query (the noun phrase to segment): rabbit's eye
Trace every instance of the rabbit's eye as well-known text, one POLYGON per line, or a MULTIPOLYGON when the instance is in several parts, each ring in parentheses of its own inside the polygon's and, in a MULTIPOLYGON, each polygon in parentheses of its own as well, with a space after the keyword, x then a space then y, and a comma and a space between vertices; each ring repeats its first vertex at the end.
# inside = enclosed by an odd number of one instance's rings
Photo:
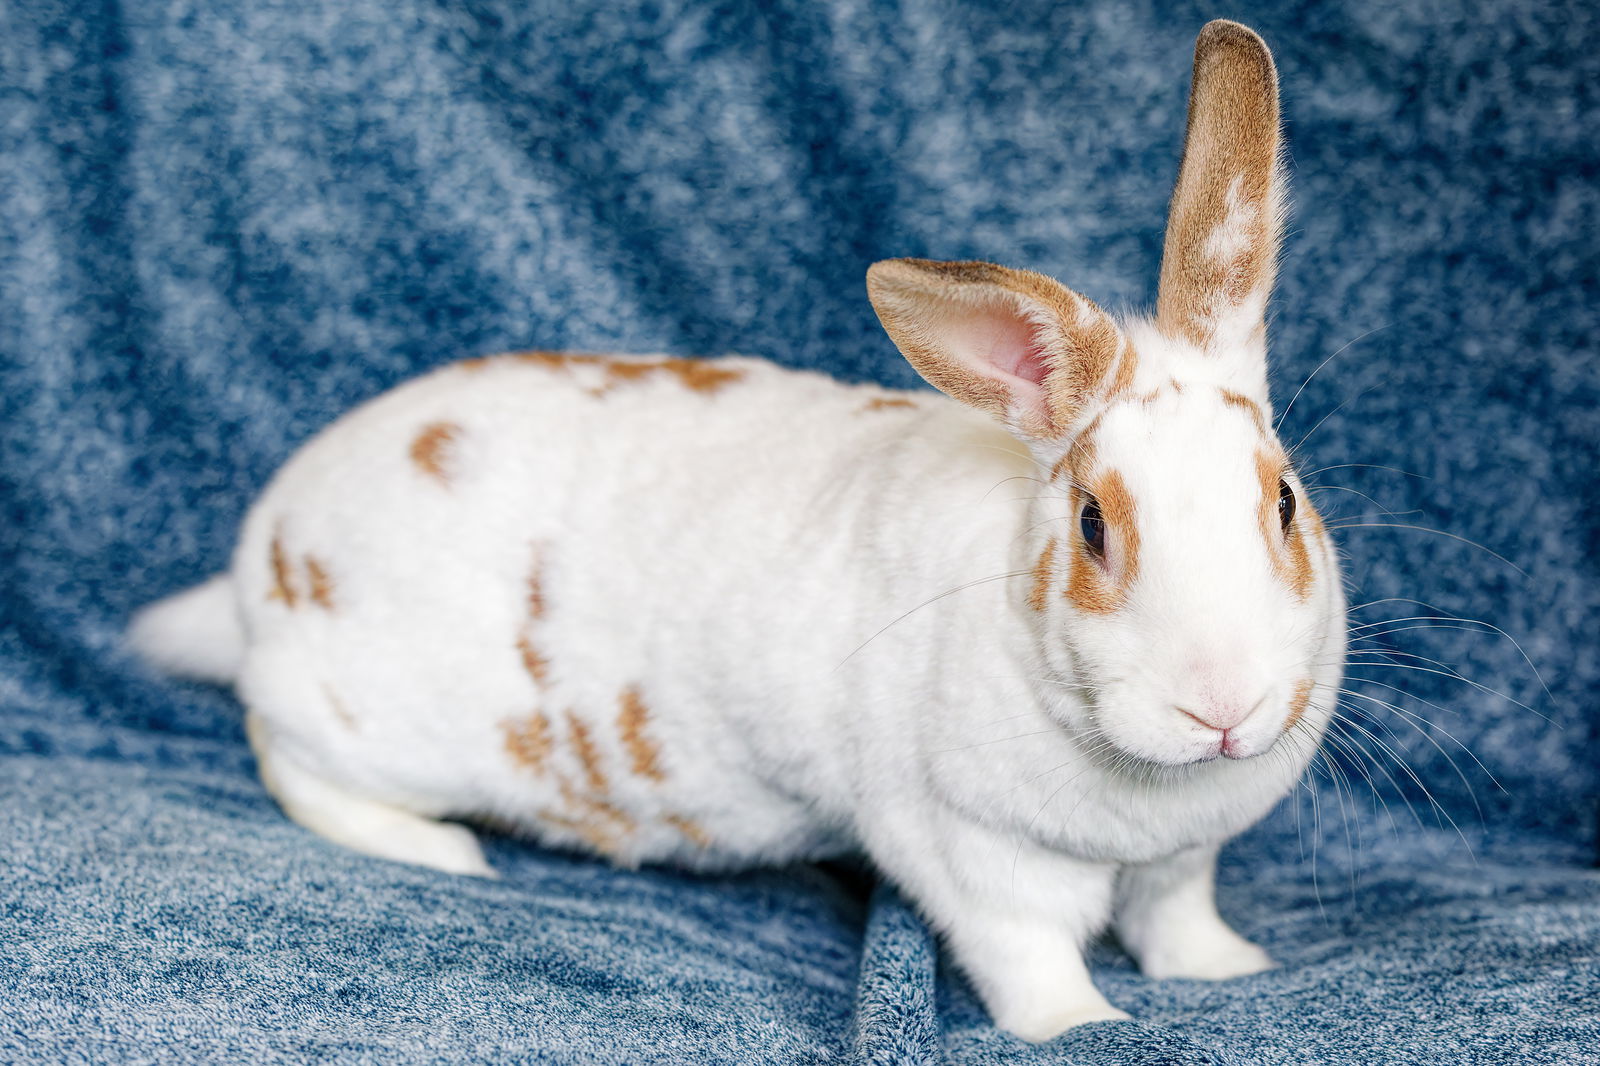
POLYGON ((1282 529, 1287 534, 1296 512, 1296 496, 1286 480, 1280 479, 1280 488, 1278 504, 1278 510, 1282 529))
POLYGON ((1098 502, 1091 497, 1086 502, 1080 515, 1080 531, 1086 546, 1094 555, 1103 557, 1105 548, 1105 525, 1098 502))

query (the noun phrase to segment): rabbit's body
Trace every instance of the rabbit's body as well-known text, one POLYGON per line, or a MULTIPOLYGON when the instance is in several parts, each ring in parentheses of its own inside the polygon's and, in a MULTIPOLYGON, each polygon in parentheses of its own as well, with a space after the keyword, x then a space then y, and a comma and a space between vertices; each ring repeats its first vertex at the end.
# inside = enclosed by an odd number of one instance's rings
POLYGON ((1149 975, 1221 978, 1255 972, 1271 961, 1218 917, 1211 889, 1217 849, 1289 791, 1321 741, 1340 681, 1346 628, 1336 553, 1271 426, 1264 317, 1283 217, 1275 72, 1264 44, 1244 27, 1217 22, 1197 42, 1189 131, 1169 227, 1156 317, 1119 322, 1049 277, 985 264, 890 260, 868 270, 868 294, 906 359, 950 397, 851 386, 749 359, 600 358, 531 353, 449 366, 353 411, 293 457, 249 514, 230 574, 147 611, 133 636, 149 657, 179 671, 237 682, 265 783, 292 817, 334 840, 378 855, 468 873, 490 873, 466 820, 486 822, 619 861, 720 869, 863 849, 940 930, 1001 1026, 1036 1040, 1083 1022, 1122 1016, 1093 988, 1079 950, 1109 923, 1149 975))
POLYGON ((626 864, 659 860, 703 867, 809 857, 851 846, 864 764, 905 765, 906 752, 880 750, 898 727, 867 711, 875 707, 903 722, 927 713, 940 688, 924 663, 903 662, 907 645, 957 670, 972 699, 1013 714, 1022 680, 994 677, 995 609, 1011 591, 1004 583, 977 587, 909 617, 852 658, 856 645, 936 592, 1019 565, 1024 511, 1003 481, 1026 471, 1027 457, 1000 428, 941 397, 848 386, 747 358, 697 362, 537 355, 461 363, 399 388, 341 419, 287 463, 247 519, 231 575, 248 640, 239 680, 263 754, 374 799, 433 817, 484 819, 558 843, 592 848, 626 864))

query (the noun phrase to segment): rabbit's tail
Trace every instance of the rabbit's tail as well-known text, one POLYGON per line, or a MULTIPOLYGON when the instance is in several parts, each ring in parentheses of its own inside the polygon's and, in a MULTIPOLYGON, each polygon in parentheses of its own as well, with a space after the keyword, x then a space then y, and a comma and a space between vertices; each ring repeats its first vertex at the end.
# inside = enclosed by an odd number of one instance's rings
POLYGON ((128 642, 137 653, 161 671, 180 676, 221 683, 235 681, 245 654, 245 637, 230 576, 224 574, 145 607, 134 616, 128 630, 128 642))

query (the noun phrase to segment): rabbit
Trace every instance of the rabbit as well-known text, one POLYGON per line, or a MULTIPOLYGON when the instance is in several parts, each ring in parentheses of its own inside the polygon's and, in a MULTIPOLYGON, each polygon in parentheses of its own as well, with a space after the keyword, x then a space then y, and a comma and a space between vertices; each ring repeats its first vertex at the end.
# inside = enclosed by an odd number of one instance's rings
POLYGON ((289 459, 248 513, 229 572, 141 611, 129 631, 133 647, 166 671, 236 685, 263 783, 292 820, 370 856, 493 877, 470 823, 491 826, 633 866, 650 862, 709 872, 864 852, 930 921, 1000 1027, 1033 1042, 1087 1022, 1127 1018, 1096 990, 1082 956, 1084 943, 1110 928, 1149 976, 1224 979, 1270 968, 1271 959, 1218 917, 1213 890, 1217 851, 1295 787, 1328 723, 1345 653, 1345 606, 1336 551, 1272 427, 1264 319, 1285 210, 1275 65, 1260 37, 1238 23, 1211 22, 1196 43, 1186 142, 1171 208, 1154 317, 1118 320, 1046 275, 979 262, 879 261, 867 271, 868 296, 891 340, 937 392, 847 384, 751 358, 612 357, 533 352, 460 361, 402 385, 342 417, 289 459))

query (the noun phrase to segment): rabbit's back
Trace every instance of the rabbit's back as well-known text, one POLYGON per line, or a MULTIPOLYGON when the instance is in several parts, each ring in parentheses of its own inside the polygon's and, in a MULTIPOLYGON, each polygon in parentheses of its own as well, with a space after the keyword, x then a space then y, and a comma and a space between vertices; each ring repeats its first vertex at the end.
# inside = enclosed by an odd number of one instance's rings
POLYGON ((248 637, 240 693, 281 750, 345 787, 424 814, 483 819, 630 862, 660 859, 703 865, 823 853, 837 846, 816 810, 752 765, 751 744, 768 748, 809 783, 841 770, 805 744, 827 734, 825 693, 812 691, 847 654, 850 631, 806 622, 807 606, 851 559, 826 511, 839 507, 837 456, 879 448, 937 400, 846 385, 750 359, 599 358, 533 353, 460 363, 398 388, 342 418, 293 457, 250 513, 232 573, 248 637), (739 719, 768 714, 754 741, 739 719))

